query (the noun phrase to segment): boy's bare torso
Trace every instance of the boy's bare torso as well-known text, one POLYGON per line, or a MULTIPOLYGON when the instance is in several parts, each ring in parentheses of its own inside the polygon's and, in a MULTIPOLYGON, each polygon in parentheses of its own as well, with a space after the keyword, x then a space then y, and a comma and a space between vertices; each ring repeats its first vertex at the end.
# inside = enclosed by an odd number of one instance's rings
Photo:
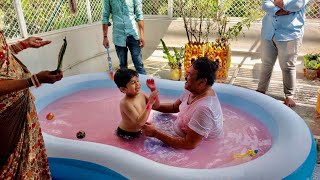
POLYGON ((136 120, 139 118, 137 117, 130 117, 126 114, 131 114, 133 113, 128 113, 133 111, 138 112, 133 114, 143 114, 141 113, 145 110, 147 102, 147 98, 145 94, 141 92, 140 93, 133 97, 128 97, 126 96, 121 100, 120 105, 120 110, 122 118, 121 123, 120 121, 119 127, 123 130, 130 132, 137 132, 141 130, 141 126, 136 120))

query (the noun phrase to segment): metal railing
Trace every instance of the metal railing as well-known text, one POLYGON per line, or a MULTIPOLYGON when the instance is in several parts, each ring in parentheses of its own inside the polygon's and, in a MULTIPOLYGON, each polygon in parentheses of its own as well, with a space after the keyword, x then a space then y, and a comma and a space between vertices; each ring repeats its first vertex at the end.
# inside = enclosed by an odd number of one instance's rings
MULTIPOLYGON (((17 38, 26 37, 30 35, 67 28, 82 25, 90 24, 101 21, 102 7, 102 0, 77 0, 77 12, 73 15, 69 10, 68 0, 1 0, 0 5, 0 21, 3 20, 3 27, 8 38, 17 38)), ((169 18, 174 18, 181 17, 181 14, 178 10, 177 4, 178 0, 143 0, 143 10, 145 15, 162 16, 166 16, 169 18)), ((253 0, 233 0, 231 7, 228 11, 229 17, 241 17, 245 15, 245 12, 249 11, 251 7, 256 7, 258 2, 259 7, 261 7, 261 1, 253 0)), ((315 20, 315 22, 320 22, 320 0, 311 0, 308 5, 306 18, 315 20)), ((201 0, 183 0, 185 4, 201 1, 201 0)), ((194 7, 196 11, 201 9, 194 7)), ((202 0, 205 4, 206 1, 202 0)))

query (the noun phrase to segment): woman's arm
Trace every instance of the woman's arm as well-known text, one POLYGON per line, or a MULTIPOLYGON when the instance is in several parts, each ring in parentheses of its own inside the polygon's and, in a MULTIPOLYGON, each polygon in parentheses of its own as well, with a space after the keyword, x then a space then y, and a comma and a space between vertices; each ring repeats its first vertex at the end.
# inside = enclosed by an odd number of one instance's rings
POLYGON ((160 111, 158 112, 169 113, 175 113, 179 112, 179 107, 181 103, 182 102, 178 99, 173 103, 166 103, 160 104, 160 106, 159 107, 154 109, 155 110, 160 111))
POLYGON ((186 135, 185 137, 175 137, 168 134, 157 129, 152 125, 150 123, 146 123, 143 128, 143 131, 146 136, 154 137, 158 139, 172 147, 176 148, 187 149, 192 149, 196 148, 199 144, 201 141, 202 143, 203 136, 200 135, 195 132, 189 128, 187 128, 186 135))
POLYGON ((51 43, 51 41, 43 41, 43 39, 38 37, 30 37, 26 39, 15 44, 10 45, 10 47, 11 51, 15 54, 17 54, 21 51, 28 48, 39 48, 46 45, 51 43))
POLYGON ((0 96, 8 94, 28 88, 32 86, 36 86, 41 84, 42 83, 48 83, 52 84, 57 81, 61 80, 63 76, 61 70, 58 75, 52 73, 56 71, 42 71, 37 74, 32 76, 36 76, 37 81, 39 81, 39 84, 30 78, 17 80, 9 80, 3 79, 5 80, 0 80, 0 96))
POLYGON ((32 86, 32 81, 30 85, 31 78, 27 78, 29 79, 13 80, 0 80, 0 96, 8 94, 28 88, 32 86))

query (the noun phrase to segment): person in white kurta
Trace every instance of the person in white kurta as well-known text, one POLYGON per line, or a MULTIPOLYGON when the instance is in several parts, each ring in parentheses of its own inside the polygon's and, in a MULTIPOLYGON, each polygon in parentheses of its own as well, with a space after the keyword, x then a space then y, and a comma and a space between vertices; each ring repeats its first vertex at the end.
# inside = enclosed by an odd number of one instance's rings
POLYGON ((188 100, 192 94, 187 90, 185 90, 180 98, 181 103, 179 107, 179 113, 177 119, 174 124, 174 131, 180 136, 185 136, 188 128, 192 130, 205 138, 211 138, 220 137, 223 133, 223 125, 221 105, 217 96, 205 96, 195 101, 191 104, 188 104, 188 100))
POLYGON ((164 113, 178 113, 177 119, 174 123, 174 129, 178 136, 173 136, 155 127, 150 123, 146 123, 143 127, 143 133, 147 136, 154 137, 175 148, 190 149, 194 149, 206 138, 212 138, 221 136, 223 133, 223 116, 220 103, 216 94, 212 87, 213 84, 216 78, 216 72, 219 66, 218 61, 212 61, 206 58, 199 58, 198 60, 194 61, 192 65, 188 70, 186 78, 185 89, 180 98, 173 103, 161 103, 159 108, 154 109, 164 113))

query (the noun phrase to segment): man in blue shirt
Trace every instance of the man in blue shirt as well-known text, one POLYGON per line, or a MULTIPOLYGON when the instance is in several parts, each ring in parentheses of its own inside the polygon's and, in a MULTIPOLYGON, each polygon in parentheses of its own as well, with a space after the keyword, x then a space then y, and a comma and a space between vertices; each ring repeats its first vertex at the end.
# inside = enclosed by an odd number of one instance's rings
POLYGON ((144 35, 144 25, 142 7, 142 0, 103 0, 103 12, 102 16, 103 32, 103 44, 105 48, 109 47, 108 32, 108 28, 109 18, 112 13, 113 29, 113 41, 120 63, 120 68, 127 68, 128 65, 127 60, 127 55, 128 49, 130 50, 133 63, 138 73, 142 74, 146 74, 144 67, 143 68, 141 49, 145 46, 144 35), (137 30, 136 21, 138 24, 138 28, 137 30))
POLYGON ((262 60, 262 67, 257 91, 264 93, 267 91, 269 85, 273 67, 278 57, 279 63, 282 71, 284 92, 285 94, 285 104, 290 107, 294 107, 296 105, 293 99, 295 90, 296 76, 296 68, 295 66, 298 54, 298 50, 301 44, 304 31, 304 23, 306 6, 309 0, 263 0, 262 8, 266 13, 262 22, 261 42, 262 60))

